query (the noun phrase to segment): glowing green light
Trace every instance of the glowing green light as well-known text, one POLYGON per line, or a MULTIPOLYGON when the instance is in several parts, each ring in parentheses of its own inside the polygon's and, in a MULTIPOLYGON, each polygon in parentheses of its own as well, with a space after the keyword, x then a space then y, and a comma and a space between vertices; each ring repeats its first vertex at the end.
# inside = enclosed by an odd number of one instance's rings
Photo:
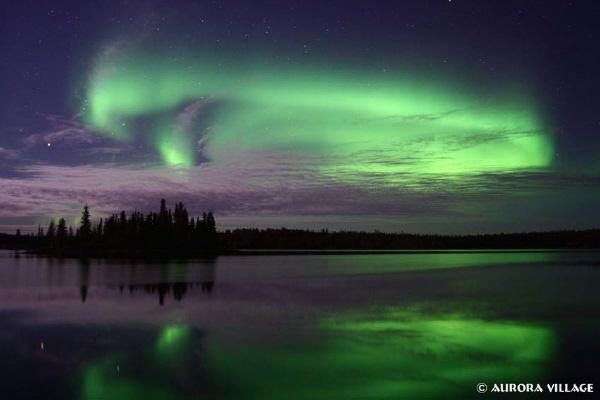
POLYGON ((371 73, 343 72, 333 67, 316 68, 305 66, 294 69, 276 66, 264 67, 256 75, 248 65, 236 64, 221 65, 209 56, 187 56, 185 64, 167 61, 143 54, 134 54, 101 61, 94 70, 88 88, 88 99, 85 120, 106 134, 121 140, 129 140, 135 133, 123 121, 160 113, 165 122, 145 133, 167 165, 193 166, 196 162, 196 142, 209 126, 211 132, 204 144, 203 153, 214 162, 238 158, 246 151, 262 154, 290 153, 305 159, 320 159, 316 170, 325 175, 334 175, 338 178, 353 179, 366 173, 379 173, 388 176, 392 183, 400 183, 402 173, 442 174, 451 175, 546 167, 552 162, 553 144, 531 98, 523 93, 499 93, 497 98, 479 97, 471 91, 451 89, 449 84, 429 81, 413 74, 388 75, 385 79, 371 73), (218 99, 218 106, 210 113, 199 115, 182 115, 182 106, 208 98, 218 99), (179 125, 183 117, 197 120, 202 129, 179 125))
POLYGON ((156 349, 160 351, 164 351, 171 350, 177 346, 185 344, 189 337, 190 333, 189 327, 183 326, 168 326, 163 328, 158 339, 156 343, 156 349))
POLYGON ((353 399, 376 398, 440 398, 469 397, 473 392, 475 383, 482 382, 534 381, 543 379, 556 345, 555 335, 548 328, 509 322, 495 322, 461 317, 457 315, 428 318, 413 312, 388 312, 373 321, 372 311, 365 315, 337 316, 324 322, 321 327, 331 334, 327 338, 313 344, 280 347, 264 346, 237 348, 226 350, 215 345, 209 348, 213 370, 228 378, 228 387, 255 398, 348 398, 353 399))
POLYGON ((169 387, 157 384, 150 380, 141 380, 130 377, 126 372, 126 361, 121 357, 111 354, 85 367, 83 371, 82 398, 91 400, 104 398, 114 400, 157 399, 175 399, 183 397, 176 394, 169 387))
POLYGON ((173 138, 170 142, 160 141, 157 147, 165 163, 172 166, 178 165, 183 166, 192 166, 194 163, 193 148, 191 148, 182 140, 178 138, 173 138))

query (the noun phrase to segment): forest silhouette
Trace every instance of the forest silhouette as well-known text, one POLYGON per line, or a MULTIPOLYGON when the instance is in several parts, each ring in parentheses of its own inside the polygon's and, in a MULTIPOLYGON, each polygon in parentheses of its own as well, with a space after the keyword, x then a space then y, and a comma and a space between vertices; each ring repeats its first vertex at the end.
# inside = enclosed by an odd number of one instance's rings
POLYGON ((580 230, 563 230, 540 232, 507 233, 463 235, 417 234, 399 232, 331 231, 327 229, 317 230, 289 229, 284 228, 274 229, 246 229, 227 230, 219 233, 219 241, 223 248, 258 250, 315 250, 319 251, 350 250, 444 250, 477 249, 588 249, 600 247, 600 229, 580 230))
POLYGON ((0 248, 25 249, 38 254, 62 257, 93 257, 168 258, 213 257, 219 254, 236 254, 243 250, 255 250, 254 254, 261 250, 271 250, 273 255, 278 250, 330 251, 343 250, 444 250, 477 249, 593 249, 600 248, 600 229, 460 235, 416 234, 400 232, 310 230, 280 228, 272 229, 242 228, 217 232, 214 214, 204 212, 201 217, 191 217, 183 203, 178 202, 172 212, 163 198, 158 212, 143 213, 135 211, 128 215, 123 211, 93 223, 87 204, 83 209, 79 227, 67 226, 65 218, 60 218, 56 224, 53 220, 47 227, 38 226, 37 234, 22 235, 18 229, 15 235, 0 234, 0 248))
POLYGON ((101 219, 95 224, 91 219, 89 207, 84 205, 80 224, 77 228, 67 226, 65 218, 60 218, 57 223, 51 221, 47 228, 38 225, 37 235, 21 235, 18 230, 13 239, 23 247, 33 249, 37 253, 58 256, 96 256, 100 257, 121 256, 169 256, 210 255, 216 253, 218 247, 216 225, 213 212, 203 213, 202 217, 195 218, 190 216, 184 204, 180 202, 175 205, 174 211, 168 208, 164 199, 160 203, 159 213, 151 212, 145 215, 137 211, 127 215, 125 211, 101 219))

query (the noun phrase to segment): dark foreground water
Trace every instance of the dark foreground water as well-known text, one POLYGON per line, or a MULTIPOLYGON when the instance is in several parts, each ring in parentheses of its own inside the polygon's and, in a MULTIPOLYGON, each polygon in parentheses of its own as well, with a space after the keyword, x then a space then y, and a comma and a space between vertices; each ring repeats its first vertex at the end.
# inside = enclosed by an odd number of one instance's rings
MULTIPOLYGON (((0 398, 112 399, 368 399, 493 397, 476 393, 477 383, 513 383, 595 383, 595 391, 600 393, 600 253, 515 253, 264 256, 221 257, 216 260, 155 263, 61 260, 30 257, 3 251, 0 262, 0 398)), ((530 395, 533 399, 547 397, 547 393, 530 395)), ((507 393, 497 397, 515 397, 507 393)))

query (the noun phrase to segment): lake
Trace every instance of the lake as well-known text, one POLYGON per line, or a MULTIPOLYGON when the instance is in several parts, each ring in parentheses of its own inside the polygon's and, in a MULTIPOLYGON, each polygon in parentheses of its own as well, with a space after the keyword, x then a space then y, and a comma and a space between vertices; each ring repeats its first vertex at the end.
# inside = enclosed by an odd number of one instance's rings
POLYGON ((212 260, 154 262, 86 261, 50 259, 0 251, 0 381, 4 398, 112 399, 328 399, 477 398, 476 384, 513 383, 594 383, 596 392, 600 390, 600 252, 490 252, 411 254, 268 255, 222 256, 212 260))

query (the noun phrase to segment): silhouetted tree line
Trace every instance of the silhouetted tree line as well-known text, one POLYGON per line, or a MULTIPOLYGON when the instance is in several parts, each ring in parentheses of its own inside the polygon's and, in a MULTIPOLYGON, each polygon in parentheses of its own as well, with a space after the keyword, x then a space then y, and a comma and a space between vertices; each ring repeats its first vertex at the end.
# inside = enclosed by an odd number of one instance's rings
POLYGON ((385 250, 408 249, 531 249, 600 248, 600 229, 576 231, 572 230, 541 232, 509 233, 470 235, 451 235, 419 234, 351 231, 307 230, 279 228, 281 229, 242 229, 228 230, 219 233, 219 241, 224 248, 241 249, 300 249, 307 250, 370 249, 385 250))
POLYGON ((239 249, 324 250, 382 250, 485 249, 569 249, 600 248, 600 229, 466 235, 419 234, 354 231, 305 230, 297 229, 252 229, 246 228, 217 232, 213 213, 203 214, 202 218, 190 218, 182 202, 177 204, 174 213, 166 208, 166 203, 162 199, 159 213, 142 214, 136 211, 127 217, 123 211, 95 224, 89 221, 89 210, 85 207, 82 216, 81 226, 76 229, 68 228, 63 218, 56 224, 51 222, 46 231, 40 226, 37 235, 22 235, 19 231, 16 235, 0 234, 0 248, 48 249, 55 254, 80 248, 99 256, 132 252, 142 256, 162 252, 167 255, 185 255, 197 252, 232 253, 239 249))
POLYGON ((36 235, 23 235, 19 232, 15 235, 6 235, 0 238, 0 243, 6 243, 13 248, 18 247, 38 250, 43 253, 65 256, 78 255, 106 256, 117 255, 150 255, 163 254, 171 256, 179 256, 200 253, 216 253, 218 244, 215 218, 212 212, 204 213, 201 218, 190 217, 183 203, 176 203, 174 211, 167 209, 166 202, 163 198, 158 213, 152 212, 146 215, 135 211, 128 216, 124 211, 101 219, 96 223, 92 222, 88 205, 84 206, 80 226, 76 228, 68 227, 64 218, 59 218, 57 225, 52 220, 46 230, 39 225, 36 235))

